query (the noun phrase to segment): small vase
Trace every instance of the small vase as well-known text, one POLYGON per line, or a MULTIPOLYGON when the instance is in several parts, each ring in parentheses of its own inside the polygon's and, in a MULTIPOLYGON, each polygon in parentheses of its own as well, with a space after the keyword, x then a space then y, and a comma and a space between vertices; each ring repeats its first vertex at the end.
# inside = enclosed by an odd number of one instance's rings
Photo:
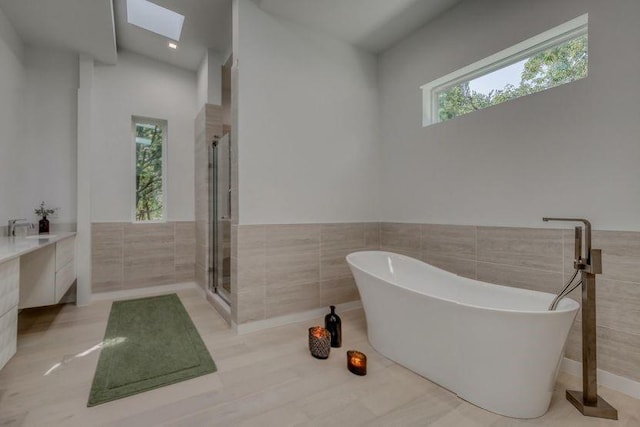
POLYGON ((341 325, 341 320, 339 316, 335 312, 335 306, 330 306, 331 312, 325 316, 325 328, 330 332, 331 336, 331 347, 341 347, 342 342, 341 325))
POLYGON ((49 221, 45 215, 39 222, 39 234, 48 233, 49 233, 49 225, 50 225, 49 221))

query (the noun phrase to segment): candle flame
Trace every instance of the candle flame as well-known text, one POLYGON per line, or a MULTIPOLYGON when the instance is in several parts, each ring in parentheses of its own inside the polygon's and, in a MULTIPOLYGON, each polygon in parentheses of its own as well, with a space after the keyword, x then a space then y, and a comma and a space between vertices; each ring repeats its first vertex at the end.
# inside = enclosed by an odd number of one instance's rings
POLYGON ((362 353, 355 351, 349 351, 348 354, 348 360, 350 365, 354 367, 361 368, 367 367, 366 366, 366 356, 362 353))
POLYGON ((322 338, 326 336, 326 329, 321 327, 314 327, 316 328, 312 329, 312 335, 317 338, 322 338))

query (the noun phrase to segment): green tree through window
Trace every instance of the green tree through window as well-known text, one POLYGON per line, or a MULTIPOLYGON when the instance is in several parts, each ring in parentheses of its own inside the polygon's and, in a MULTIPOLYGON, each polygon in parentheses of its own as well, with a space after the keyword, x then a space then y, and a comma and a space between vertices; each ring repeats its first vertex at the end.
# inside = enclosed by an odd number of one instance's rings
POLYGON ((588 70, 588 37, 584 35, 537 54, 529 58, 524 64, 519 85, 506 84, 503 89, 481 93, 470 89, 470 81, 466 81, 438 93, 438 116, 440 121, 445 121, 458 116, 523 96, 538 92, 586 77, 588 70))
POLYGON ((135 216, 137 221, 157 221, 163 219, 163 146, 164 130, 158 124, 135 121, 136 157, 136 197, 135 216))

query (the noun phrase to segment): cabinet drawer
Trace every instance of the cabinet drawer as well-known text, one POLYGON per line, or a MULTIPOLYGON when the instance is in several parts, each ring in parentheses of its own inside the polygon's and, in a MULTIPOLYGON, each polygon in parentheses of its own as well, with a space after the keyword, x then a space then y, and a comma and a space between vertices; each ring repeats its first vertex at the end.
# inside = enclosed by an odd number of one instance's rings
POLYGON ((58 271, 65 266, 69 262, 74 259, 75 253, 75 237, 71 237, 60 241, 56 243, 56 271, 58 271))
POLYGON ((60 300, 71 286, 76 278, 75 263, 72 259, 72 261, 68 263, 57 272, 56 271, 55 284, 55 303, 59 302, 60 300))
POLYGON ((55 304, 55 245, 47 245, 47 246, 22 256, 20 259, 20 272, 19 309, 26 308, 50 305, 55 304))
POLYGON ((19 274, 19 259, 15 259, 0 264, 0 316, 6 314, 7 312, 18 304, 19 274))

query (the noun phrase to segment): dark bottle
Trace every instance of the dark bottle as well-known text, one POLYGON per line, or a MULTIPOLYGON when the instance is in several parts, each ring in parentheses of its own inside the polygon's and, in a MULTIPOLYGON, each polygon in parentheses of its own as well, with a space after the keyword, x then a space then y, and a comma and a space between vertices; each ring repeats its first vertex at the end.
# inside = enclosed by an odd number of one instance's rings
POLYGON ((331 347, 341 347, 342 343, 341 323, 341 319, 335 312, 335 306, 330 306, 331 312, 325 316, 325 328, 330 332, 331 336, 331 347))
POLYGON ((45 233, 49 233, 49 221, 45 215, 39 222, 39 232, 40 234, 45 233))

